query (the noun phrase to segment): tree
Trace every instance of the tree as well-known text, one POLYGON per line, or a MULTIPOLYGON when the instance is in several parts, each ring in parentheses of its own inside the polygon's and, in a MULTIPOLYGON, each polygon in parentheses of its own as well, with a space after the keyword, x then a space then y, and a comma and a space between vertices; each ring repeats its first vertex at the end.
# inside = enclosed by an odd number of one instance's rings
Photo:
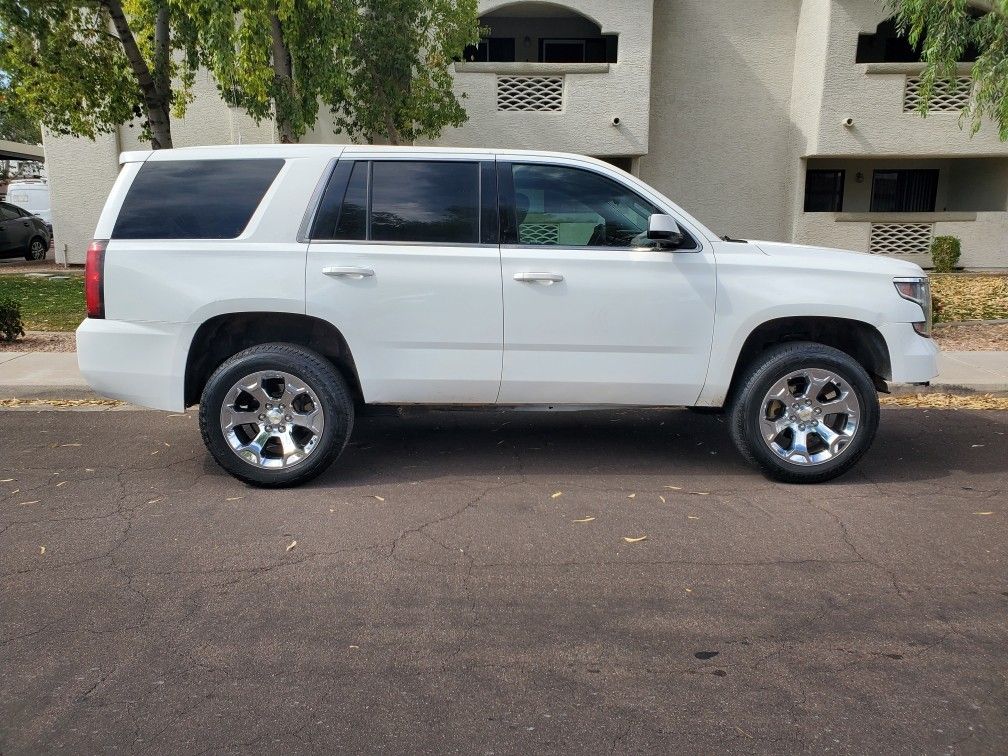
POLYGON ((937 87, 946 86, 957 77, 957 64, 969 49, 975 50, 978 55, 970 70, 974 86, 972 99, 963 112, 963 120, 971 122, 971 133, 976 133, 987 116, 997 124, 1001 140, 1008 140, 1008 0, 888 0, 911 43, 920 49, 925 68, 922 75, 920 113, 927 116, 931 98, 937 87))
POLYGON ((41 143, 41 131, 39 122, 34 119, 17 100, 11 91, 9 80, 4 74, 0 73, 0 139, 10 141, 36 145, 41 143))
POLYGON ((354 6, 352 0, 234 0, 228 3, 217 0, 170 0, 177 13, 184 14, 194 35, 188 53, 215 76, 221 96, 229 105, 242 108, 258 122, 265 118, 275 118, 281 142, 295 142, 316 122, 320 101, 327 101, 344 86, 342 62, 346 56, 354 6))
POLYGON ((173 24, 176 18, 166 0, 98 0, 67 3, 56 0, 0 0, 0 67, 10 75, 12 93, 27 114, 55 133, 94 138, 136 118, 141 119, 143 137, 150 140, 154 149, 172 147, 170 115, 182 116, 195 71, 188 56, 174 56, 172 51, 188 44, 192 31, 182 23, 176 25, 182 40, 173 39, 173 24))
POLYGON ((354 138, 383 139, 392 144, 411 143, 418 137, 436 138, 445 126, 461 126, 468 118, 453 90, 450 68, 454 60, 461 60, 465 46, 479 42, 480 32, 476 0, 360 0, 347 65, 347 86, 328 102, 334 113, 336 127, 354 138))
POLYGON ((435 137, 445 125, 461 125, 467 116, 452 91, 449 67, 454 59, 460 59, 466 45, 478 41, 477 0, 235 0, 229 4, 213 0, 171 0, 197 32, 193 55, 215 75, 222 97, 231 105, 241 107, 258 122, 273 117, 282 142, 297 141, 316 123, 320 106, 332 110, 337 128, 358 139, 382 138, 394 143, 411 142, 419 135, 435 137))

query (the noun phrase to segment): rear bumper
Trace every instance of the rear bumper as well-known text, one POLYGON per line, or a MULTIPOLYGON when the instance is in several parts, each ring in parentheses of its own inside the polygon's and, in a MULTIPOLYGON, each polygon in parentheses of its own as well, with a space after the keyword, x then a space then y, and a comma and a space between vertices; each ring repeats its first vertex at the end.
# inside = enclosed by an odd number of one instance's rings
POLYGON ((83 377, 96 392, 105 396, 156 409, 175 411, 184 411, 184 391, 185 361, 193 329, 187 324, 139 323, 87 318, 76 330, 78 365, 83 377))
POLYGON ((931 380, 938 375, 938 349, 933 340, 916 334, 911 323, 889 323, 879 327, 888 347, 892 372, 891 383, 923 383, 931 380))

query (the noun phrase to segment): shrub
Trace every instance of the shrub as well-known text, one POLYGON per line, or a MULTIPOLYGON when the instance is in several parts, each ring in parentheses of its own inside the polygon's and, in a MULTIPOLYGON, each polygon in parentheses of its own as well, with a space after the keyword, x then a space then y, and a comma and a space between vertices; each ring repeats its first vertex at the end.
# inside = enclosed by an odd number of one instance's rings
POLYGON ((0 337, 5 341, 11 342, 21 336, 25 336, 21 315, 20 306, 13 300, 8 298, 0 299, 0 337))
POLYGON ((931 248, 931 254, 934 271, 938 273, 951 273, 958 263, 961 255, 961 243, 959 238, 952 236, 939 236, 934 239, 931 248))

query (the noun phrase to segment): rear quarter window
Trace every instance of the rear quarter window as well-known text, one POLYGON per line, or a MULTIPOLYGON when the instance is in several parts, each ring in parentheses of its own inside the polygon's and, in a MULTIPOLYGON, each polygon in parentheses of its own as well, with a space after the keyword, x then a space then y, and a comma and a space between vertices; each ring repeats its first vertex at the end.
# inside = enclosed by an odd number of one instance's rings
POLYGON ((226 159, 216 160, 154 161, 145 163, 138 172, 125 198, 111 235, 113 239, 228 239, 240 236, 285 162, 281 159, 226 159))

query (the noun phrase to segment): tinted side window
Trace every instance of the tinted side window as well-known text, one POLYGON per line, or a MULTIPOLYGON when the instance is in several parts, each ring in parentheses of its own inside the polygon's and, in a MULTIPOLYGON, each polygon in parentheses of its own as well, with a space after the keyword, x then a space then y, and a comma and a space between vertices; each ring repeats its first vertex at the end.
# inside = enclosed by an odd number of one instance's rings
POLYGON ((368 161, 355 162, 341 161, 335 167, 328 181, 320 203, 311 234, 311 239, 324 240, 366 240, 368 161))
POLYGON ((375 161, 372 165, 371 210, 370 224, 371 238, 380 241, 406 241, 436 243, 479 243, 479 166, 477 162, 446 161, 375 161))
POLYGON ((155 161, 145 163, 140 169, 127 194, 112 233, 112 238, 129 239, 218 239, 235 238, 242 233, 284 163, 283 159, 227 159, 219 160, 155 161))
POLYGON ((541 246, 548 245, 598 247, 640 247, 653 245, 646 238, 650 215, 661 212, 657 207, 620 183, 588 170, 556 165, 537 164, 521 165, 512 165, 515 217, 515 223, 507 225, 517 229, 517 239, 509 238, 508 243, 541 246))
POLYGON ((4 203, 0 203, 0 221, 6 221, 19 218, 20 214, 14 206, 4 203))

